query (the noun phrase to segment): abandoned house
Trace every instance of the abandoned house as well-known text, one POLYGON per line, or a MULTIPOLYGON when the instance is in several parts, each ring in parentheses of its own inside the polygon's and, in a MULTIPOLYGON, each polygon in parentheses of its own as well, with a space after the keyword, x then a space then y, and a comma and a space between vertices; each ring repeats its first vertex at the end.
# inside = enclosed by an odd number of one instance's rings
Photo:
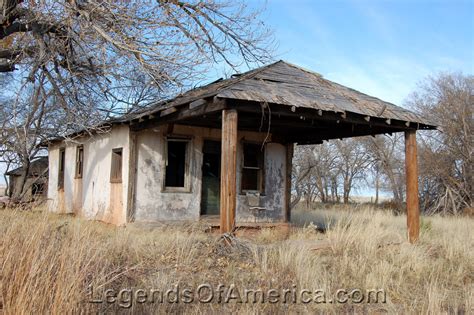
POLYGON ((27 177, 25 181, 23 180, 24 172, 23 167, 16 168, 4 174, 9 176, 8 189, 8 196, 13 199, 17 199, 21 197, 21 201, 27 202, 32 201, 45 200, 47 196, 48 182, 48 157, 42 156, 44 157, 39 157, 31 161, 28 171, 27 177), (22 189, 25 192, 22 194, 22 189))
POLYGON ((319 144, 326 140, 387 133, 406 132, 407 197, 410 237, 416 238, 419 214, 415 131, 436 128, 417 114, 325 79, 320 75, 282 61, 272 64, 191 90, 170 100, 153 104, 145 109, 104 122, 100 131, 93 134, 81 132, 49 141, 49 179, 48 198, 51 211, 75 213, 88 218, 119 224, 130 222, 188 221, 207 220, 219 226, 222 232, 231 231, 235 226, 284 224, 290 221, 291 171, 294 145, 319 144))

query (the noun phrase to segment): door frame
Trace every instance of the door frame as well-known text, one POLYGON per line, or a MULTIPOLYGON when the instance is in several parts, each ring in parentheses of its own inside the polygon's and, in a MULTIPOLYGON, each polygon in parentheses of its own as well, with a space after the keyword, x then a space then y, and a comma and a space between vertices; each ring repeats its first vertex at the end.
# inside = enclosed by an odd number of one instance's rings
MULTIPOLYGON (((214 214, 208 215, 210 214, 203 214, 203 210, 202 206, 203 202, 203 182, 204 174, 202 173, 202 169, 204 165, 204 146, 206 141, 217 142, 220 144, 219 149, 219 179, 221 174, 220 175, 221 170, 220 170, 222 154, 222 150, 221 148, 222 142, 220 137, 205 137, 202 141, 201 154, 202 152, 201 173, 201 183, 200 204, 200 217, 202 218, 219 219, 220 217, 220 210, 219 213, 214 215, 214 214)), ((220 180, 219 182, 219 193, 218 191, 219 204, 220 206, 220 180)))

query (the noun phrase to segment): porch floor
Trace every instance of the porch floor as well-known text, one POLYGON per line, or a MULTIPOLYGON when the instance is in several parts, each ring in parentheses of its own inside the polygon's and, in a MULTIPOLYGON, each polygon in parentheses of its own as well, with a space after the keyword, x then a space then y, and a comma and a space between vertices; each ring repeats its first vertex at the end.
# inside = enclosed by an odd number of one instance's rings
MULTIPOLYGON (((201 215, 199 221, 166 220, 158 221, 138 222, 128 223, 127 225, 136 227, 141 228, 150 229, 171 226, 175 226, 177 227, 182 226, 195 225, 202 226, 203 230, 209 232, 219 232, 220 226, 220 215, 201 215)), ((288 231, 292 225, 288 222, 236 222, 236 231, 255 230, 259 230, 268 228, 281 230, 288 231)))

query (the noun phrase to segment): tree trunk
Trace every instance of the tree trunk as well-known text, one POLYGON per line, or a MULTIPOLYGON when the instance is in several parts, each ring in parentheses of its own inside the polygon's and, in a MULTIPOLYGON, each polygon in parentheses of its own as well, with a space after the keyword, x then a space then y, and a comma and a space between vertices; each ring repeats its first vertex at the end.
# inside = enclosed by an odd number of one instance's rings
POLYGON ((346 179, 344 180, 343 193, 343 200, 344 204, 348 204, 349 202, 349 198, 351 186, 351 181, 350 179, 346 179))
POLYGON ((30 161, 29 158, 24 158, 23 157, 21 166, 22 168, 21 174, 19 178, 20 178, 20 183, 18 192, 15 193, 11 196, 15 199, 21 200, 24 196, 28 187, 26 187, 26 184, 29 172, 30 165, 30 161))

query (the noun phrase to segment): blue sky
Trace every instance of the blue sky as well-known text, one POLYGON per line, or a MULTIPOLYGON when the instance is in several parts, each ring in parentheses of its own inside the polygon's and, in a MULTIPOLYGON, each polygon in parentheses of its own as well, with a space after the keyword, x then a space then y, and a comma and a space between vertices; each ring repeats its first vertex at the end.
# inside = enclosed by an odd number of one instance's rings
MULTIPOLYGON (((403 105, 404 100, 416 87, 418 82, 429 76, 444 71, 461 71, 466 74, 474 74, 474 0, 470 1, 350 1, 270 0, 266 3, 258 0, 249 1, 250 7, 266 8, 262 15, 265 22, 273 30, 278 46, 276 59, 282 59, 317 72, 329 79, 398 105, 403 105)), ((0 176, 0 185, 4 182, 0 176)))
MULTIPOLYGON (((474 1, 352 1, 268 0, 263 16, 267 24, 275 30, 275 37, 278 42, 277 59, 283 59, 320 73, 327 78, 390 102, 401 105, 408 94, 416 88, 418 82, 428 76, 444 71, 461 71, 466 74, 474 74, 474 1)), ((250 6, 261 7, 266 5, 263 1, 249 1, 250 6)))

